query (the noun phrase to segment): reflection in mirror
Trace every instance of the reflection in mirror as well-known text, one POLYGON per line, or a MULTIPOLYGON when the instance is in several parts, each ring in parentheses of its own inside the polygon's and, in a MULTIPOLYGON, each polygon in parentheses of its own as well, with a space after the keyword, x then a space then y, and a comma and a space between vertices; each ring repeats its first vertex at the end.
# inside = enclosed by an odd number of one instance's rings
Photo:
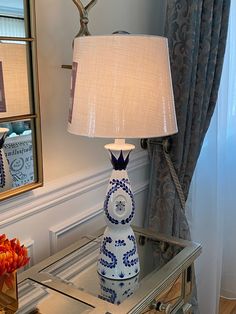
POLYGON ((0 123, 0 140, 2 144, 1 153, 2 158, 0 164, 0 179, 1 177, 0 191, 5 191, 8 189, 19 187, 34 182, 36 178, 35 179, 34 165, 33 150, 32 131, 31 122, 32 121, 28 120, 16 121, 4 123, 0 123), (4 159, 5 157, 8 163, 8 168, 4 159))
POLYGON ((42 186, 43 179, 42 168, 41 136, 40 129, 40 119, 37 70, 36 36, 35 31, 35 13, 34 0, 0 0, 0 201, 23 192, 42 186))
POLYGON ((27 45, 24 43, 14 43, 0 43, 0 118, 29 114, 30 112, 29 87, 28 81, 27 64, 27 45))
POLYGON ((0 187, 1 191, 5 191, 12 188, 13 182, 13 180, 10 172, 9 165, 8 161, 5 154, 4 144, 5 140, 8 130, 7 128, 0 128, 0 187))
POLYGON ((0 36, 19 37, 23 37, 25 36, 25 32, 24 15, 23 0, 0 0, 0 36))

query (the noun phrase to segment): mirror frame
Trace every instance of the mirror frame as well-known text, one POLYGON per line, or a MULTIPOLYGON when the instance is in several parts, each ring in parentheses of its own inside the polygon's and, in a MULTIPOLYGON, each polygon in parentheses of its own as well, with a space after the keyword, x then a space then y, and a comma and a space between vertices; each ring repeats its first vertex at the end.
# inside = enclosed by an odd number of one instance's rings
POLYGON ((6 118, 0 118, 0 123, 7 122, 22 120, 26 120, 27 119, 32 121, 34 126, 32 130, 33 153, 34 167, 34 171, 36 180, 34 182, 2 192, 0 192, 0 201, 17 195, 22 193, 43 186, 43 173, 42 150, 41 125, 40 118, 39 86, 38 79, 37 49, 36 34, 35 1, 36 0, 23 0, 24 10, 25 33, 25 37, 8 37, 0 36, 0 40, 15 41, 21 41, 26 42, 29 46, 27 56, 28 67, 27 70, 28 76, 30 79, 29 91, 31 100, 31 107, 32 113, 23 115, 4 117, 6 118))

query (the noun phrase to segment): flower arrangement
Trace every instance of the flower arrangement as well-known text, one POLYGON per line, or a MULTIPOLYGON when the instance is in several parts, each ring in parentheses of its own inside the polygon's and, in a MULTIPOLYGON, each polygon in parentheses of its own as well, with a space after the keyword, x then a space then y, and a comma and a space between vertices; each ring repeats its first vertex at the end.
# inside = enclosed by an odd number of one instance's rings
POLYGON ((5 234, 1 234, 3 235, 0 235, 0 285, 3 284, 3 280, 10 289, 12 285, 11 274, 14 272, 18 269, 26 265, 29 261, 27 250, 23 245, 20 245, 20 240, 16 239, 15 238, 11 240, 7 239, 5 234))
POLYGON ((18 298, 17 287, 16 270, 26 265, 29 261, 27 250, 23 245, 21 245, 19 240, 15 238, 11 240, 7 239, 5 234, 0 235, 0 313, 9 313, 7 312, 16 313, 18 306, 18 298))

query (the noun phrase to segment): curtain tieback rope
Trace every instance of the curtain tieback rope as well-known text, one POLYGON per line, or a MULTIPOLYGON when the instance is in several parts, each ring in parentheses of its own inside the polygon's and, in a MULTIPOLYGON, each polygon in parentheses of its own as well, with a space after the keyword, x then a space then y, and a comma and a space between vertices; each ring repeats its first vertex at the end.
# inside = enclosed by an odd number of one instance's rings
MULTIPOLYGON (((155 139, 156 140, 150 140, 149 143, 151 144, 158 145, 162 145, 164 156, 168 166, 173 181, 179 198, 181 206, 183 211, 185 211, 185 204, 186 202, 183 190, 177 174, 169 154, 170 148, 170 143, 168 138, 166 138, 164 139, 159 141, 155 139)), ((141 142, 141 147, 144 149, 148 148, 147 147, 147 139, 142 139, 141 142)))
POLYGON ((181 185, 177 174, 169 154, 169 148, 170 144, 168 139, 164 139, 162 142, 163 152, 167 163, 171 174, 171 176, 175 186, 183 211, 185 211, 185 202, 186 204, 184 193, 181 185))

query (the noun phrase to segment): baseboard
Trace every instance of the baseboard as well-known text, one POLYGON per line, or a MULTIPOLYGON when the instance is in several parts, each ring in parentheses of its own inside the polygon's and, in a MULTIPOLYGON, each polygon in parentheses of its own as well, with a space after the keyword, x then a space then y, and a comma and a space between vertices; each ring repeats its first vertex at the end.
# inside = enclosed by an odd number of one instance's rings
POLYGON ((223 289, 221 289, 220 293, 220 297, 222 298, 236 300, 236 292, 234 291, 227 290, 223 289))

